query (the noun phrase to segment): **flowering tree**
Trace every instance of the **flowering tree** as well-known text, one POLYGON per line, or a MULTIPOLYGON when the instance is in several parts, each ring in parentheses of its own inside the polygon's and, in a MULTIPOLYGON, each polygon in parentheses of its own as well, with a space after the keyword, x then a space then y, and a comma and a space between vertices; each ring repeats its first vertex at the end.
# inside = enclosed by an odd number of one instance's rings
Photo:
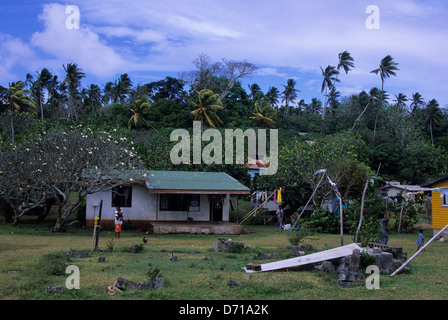
POLYGON ((4 176, 0 180, 2 196, 8 193, 9 203, 13 204, 17 219, 23 214, 16 206, 20 197, 19 190, 26 188, 28 194, 40 194, 42 198, 34 200, 44 201, 46 197, 53 197, 58 207, 57 220, 53 230, 56 232, 65 231, 72 222, 70 218, 85 198, 87 194, 107 190, 121 184, 143 179, 143 172, 137 170, 140 166, 140 161, 132 145, 125 137, 121 137, 105 132, 95 132, 88 128, 78 128, 58 129, 44 133, 12 150, 8 150, 4 153, 11 157, 15 156, 16 161, 9 160, 9 167, 4 168, 0 164, 0 170, 4 176), (18 182, 10 188, 7 184, 15 177, 18 182), (5 190, 16 189, 15 193, 5 190), (27 171, 18 171, 26 167, 27 171))
POLYGON ((16 225, 22 216, 31 210, 42 205, 49 194, 45 192, 44 186, 35 179, 33 173, 38 170, 39 164, 29 160, 26 158, 27 152, 21 148, 14 147, 8 150, 1 150, 0 155, 0 197, 4 199, 10 206, 13 210, 14 216, 13 224, 16 225))

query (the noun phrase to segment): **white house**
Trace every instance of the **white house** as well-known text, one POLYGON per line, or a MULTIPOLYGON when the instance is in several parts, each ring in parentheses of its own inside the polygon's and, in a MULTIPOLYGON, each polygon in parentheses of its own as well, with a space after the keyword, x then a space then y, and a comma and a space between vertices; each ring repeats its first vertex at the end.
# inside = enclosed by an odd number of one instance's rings
POLYGON ((145 181, 133 181, 105 192, 99 192, 88 195, 86 203, 86 217, 87 227, 94 227, 94 218, 98 216, 101 202, 101 227, 112 230, 114 222, 114 213, 117 206, 121 207, 124 214, 124 221, 130 221, 136 228, 156 233, 182 232, 203 233, 215 233, 240 234, 244 229, 240 226, 229 223, 229 202, 231 194, 250 194, 250 189, 246 187, 226 173, 218 172, 159 171, 147 171, 145 181))

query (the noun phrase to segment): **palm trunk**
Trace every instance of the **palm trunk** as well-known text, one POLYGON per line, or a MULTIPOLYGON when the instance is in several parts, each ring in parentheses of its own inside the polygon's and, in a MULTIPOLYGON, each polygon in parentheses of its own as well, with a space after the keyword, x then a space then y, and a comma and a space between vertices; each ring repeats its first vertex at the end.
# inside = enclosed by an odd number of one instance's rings
POLYGON ((381 79, 382 81, 381 98, 380 104, 376 114, 374 126, 374 133, 373 137, 372 146, 373 147, 375 146, 375 142, 376 130, 378 117, 380 108, 382 107, 382 105, 384 97, 384 81, 385 80, 381 79))
POLYGON ((362 116, 365 112, 370 104, 370 101, 366 106, 362 112, 355 121, 353 127, 352 125, 351 131, 353 130, 357 122, 362 116))

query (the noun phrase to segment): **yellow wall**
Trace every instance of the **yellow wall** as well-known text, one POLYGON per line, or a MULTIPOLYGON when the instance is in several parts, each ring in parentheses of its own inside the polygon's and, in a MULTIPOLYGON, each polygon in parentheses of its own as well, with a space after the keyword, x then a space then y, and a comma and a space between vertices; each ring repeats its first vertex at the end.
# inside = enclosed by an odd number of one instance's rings
MULTIPOLYGON (((442 206, 442 200, 441 193, 432 191, 432 211, 433 229, 443 229, 448 223, 448 206, 442 206)), ((431 185, 432 188, 443 187, 448 187, 448 179, 441 181, 431 185)))

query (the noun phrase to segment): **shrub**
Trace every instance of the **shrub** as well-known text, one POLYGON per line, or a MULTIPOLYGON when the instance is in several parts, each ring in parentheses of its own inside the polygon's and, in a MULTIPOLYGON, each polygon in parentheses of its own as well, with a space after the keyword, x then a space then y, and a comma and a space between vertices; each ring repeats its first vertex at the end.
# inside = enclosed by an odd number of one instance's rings
POLYGON ((360 257, 360 269, 364 272, 369 265, 373 265, 375 263, 376 257, 375 255, 372 255, 367 252, 368 251, 363 250, 360 257))
POLYGON ((39 265, 43 270, 44 273, 54 275, 64 275, 67 267, 67 262, 70 260, 69 257, 62 253, 48 253, 50 254, 45 254, 40 261, 39 265))
POLYGON ((363 247, 366 247, 368 242, 373 242, 377 241, 378 237, 379 237, 380 227, 377 217, 375 216, 368 215, 363 218, 363 222, 359 232, 357 241, 360 242, 363 247))
POLYGON ((246 252, 244 245, 244 243, 240 242, 232 242, 234 241, 230 242, 228 250, 229 253, 242 253, 246 252))
POLYGON ((108 240, 106 244, 107 249, 109 252, 113 252, 114 248, 114 242, 113 238, 112 238, 108 240))
POLYGON ((312 237, 313 234, 309 229, 305 223, 299 230, 294 230, 292 229, 288 230, 288 240, 292 246, 298 246, 304 243, 305 239, 311 240, 315 240, 316 239, 312 237))
POLYGON ((146 273, 146 278, 147 278, 149 282, 153 282, 158 278, 162 277, 160 270, 156 267, 154 268, 150 267, 146 273))

